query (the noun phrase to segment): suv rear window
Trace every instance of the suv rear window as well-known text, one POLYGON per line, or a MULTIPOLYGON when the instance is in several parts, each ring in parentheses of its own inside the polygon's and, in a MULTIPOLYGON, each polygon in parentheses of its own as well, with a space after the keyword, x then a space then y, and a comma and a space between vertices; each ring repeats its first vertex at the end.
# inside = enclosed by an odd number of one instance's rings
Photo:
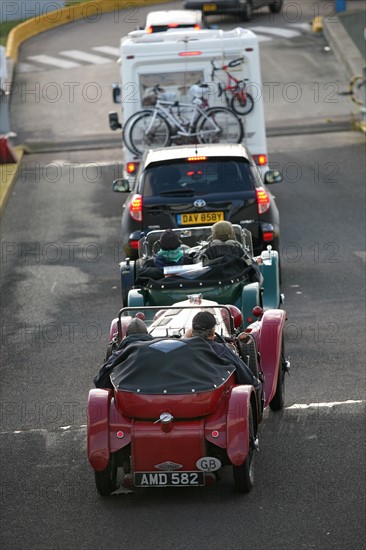
POLYGON ((144 196, 168 195, 186 191, 195 195, 217 193, 225 193, 249 191, 254 190, 256 177, 255 170, 245 158, 232 159, 214 157, 214 159, 208 159, 201 161, 176 160, 172 163, 158 163, 152 164, 145 168, 140 181, 141 189, 144 196))

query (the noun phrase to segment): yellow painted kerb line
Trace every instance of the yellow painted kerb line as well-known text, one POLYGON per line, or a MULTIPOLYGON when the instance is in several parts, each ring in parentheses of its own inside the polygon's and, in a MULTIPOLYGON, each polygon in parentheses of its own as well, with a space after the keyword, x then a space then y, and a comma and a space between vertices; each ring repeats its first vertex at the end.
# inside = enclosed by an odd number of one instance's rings
POLYGON ((133 0, 133 3, 126 0, 96 0, 73 5, 44 14, 30 19, 14 28, 9 34, 7 42, 6 51, 7 57, 17 61, 18 55, 18 49, 22 42, 40 33, 55 27, 70 23, 86 17, 89 21, 96 17, 102 13, 126 9, 126 10, 140 6, 146 6, 171 1, 169 0, 133 0))
POLYGON ((10 193, 10 190, 20 165, 24 151, 20 145, 19 147, 14 147, 13 150, 17 158, 17 163, 5 164, 0 164, 0 214, 2 213, 10 193))

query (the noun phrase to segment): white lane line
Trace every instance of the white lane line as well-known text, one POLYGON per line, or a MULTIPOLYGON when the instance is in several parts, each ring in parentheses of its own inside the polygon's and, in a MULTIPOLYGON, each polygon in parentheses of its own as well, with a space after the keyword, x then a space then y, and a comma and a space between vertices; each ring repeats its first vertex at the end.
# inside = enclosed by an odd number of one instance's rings
POLYGON ((270 27, 258 26, 254 26, 249 29, 256 33, 257 32, 262 33, 262 32, 286 38, 292 38, 300 35, 301 34, 297 31, 292 30, 283 28, 270 27))
POLYGON ((72 61, 64 60, 54 57, 46 55, 36 55, 34 56, 29 56, 28 59, 41 63, 49 65, 51 65, 62 68, 74 68, 82 66, 78 63, 72 61))
POLYGON ((113 62, 110 59, 100 56, 81 51, 77 50, 68 50, 59 52, 61 55, 82 61, 85 61, 89 63, 96 64, 107 64, 113 62))
POLYGON ((364 251, 353 251, 353 252, 357 257, 362 258, 360 259, 364 261, 362 262, 366 262, 366 252, 364 251))
POLYGON ((300 28, 299 29, 306 31, 312 31, 312 27, 310 22, 306 23, 306 22, 298 23, 292 23, 291 22, 290 27, 300 28))
MULTIPOLYGON (((271 41, 272 39, 272 38, 265 36, 255 33, 257 37, 259 43, 260 42, 271 41)), ((249 29, 252 30, 252 29, 253 28, 249 29)))
POLYGON ((18 63, 17 66, 17 71, 22 72, 30 72, 42 70, 38 67, 37 67, 34 65, 26 63, 18 63))
POLYGON ((119 48, 114 47, 110 46, 99 46, 97 47, 93 47, 92 49, 96 51, 107 54, 119 57, 120 56, 120 52, 119 48))
POLYGON ((286 408, 286 410, 302 409, 315 408, 330 408, 336 406, 341 405, 360 404, 366 402, 363 400, 346 400, 346 401, 324 402, 305 404, 295 404, 286 408))

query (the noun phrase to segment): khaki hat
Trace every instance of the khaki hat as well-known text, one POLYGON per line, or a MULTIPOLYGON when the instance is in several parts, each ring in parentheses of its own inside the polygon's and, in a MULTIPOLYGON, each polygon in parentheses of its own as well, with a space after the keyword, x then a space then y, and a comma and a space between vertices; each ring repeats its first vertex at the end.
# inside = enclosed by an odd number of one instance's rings
POLYGON ((211 227, 212 235, 212 239, 217 239, 223 241, 232 240, 236 240, 235 232, 233 227, 231 223, 227 221, 221 221, 216 223, 211 227))

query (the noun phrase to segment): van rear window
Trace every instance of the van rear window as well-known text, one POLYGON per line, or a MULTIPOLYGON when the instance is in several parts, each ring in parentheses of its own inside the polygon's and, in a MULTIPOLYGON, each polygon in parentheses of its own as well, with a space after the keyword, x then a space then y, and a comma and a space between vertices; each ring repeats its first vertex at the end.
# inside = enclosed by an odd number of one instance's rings
POLYGON ((238 159, 216 158, 215 159, 195 162, 182 161, 171 163, 162 163, 149 165, 144 171, 141 181, 143 196, 154 196, 162 194, 174 194, 186 191, 193 191, 194 194, 229 193, 254 190, 255 175, 249 162, 242 158, 238 159))

